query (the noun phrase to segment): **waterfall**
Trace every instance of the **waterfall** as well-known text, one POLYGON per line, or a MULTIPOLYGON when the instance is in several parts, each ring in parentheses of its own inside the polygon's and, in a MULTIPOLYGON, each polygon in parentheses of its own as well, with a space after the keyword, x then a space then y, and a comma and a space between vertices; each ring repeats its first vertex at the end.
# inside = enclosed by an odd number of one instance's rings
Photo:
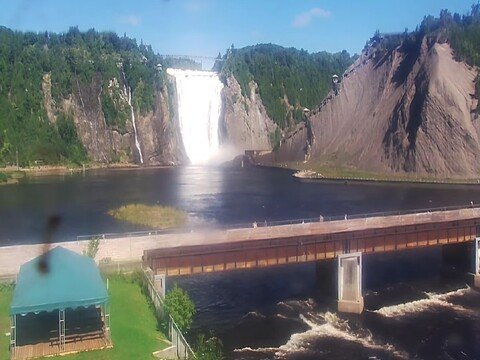
POLYGON ((219 136, 218 131, 221 108, 221 92, 223 85, 219 79, 218 74, 214 72, 204 71, 183 70, 168 68, 167 73, 175 78, 177 93, 178 110, 180 129, 184 145, 188 158, 192 164, 203 164, 209 161, 217 153, 219 146, 219 136))
POLYGON ((134 110, 132 105, 131 102, 131 88, 128 88, 128 103, 130 107, 131 111, 132 125, 133 125, 134 133, 135 144, 137 149, 138 150, 141 164, 143 164, 143 156, 141 151, 140 144, 138 138, 136 126, 134 110))
POLYGON ((134 109, 132 105, 132 92, 130 87, 129 86, 127 90, 127 82, 124 71, 122 66, 123 88, 124 98, 127 102, 130 108, 131 112, 131 118, 134 132, 134 136, 135 144, 139 154, 140 162, 142 164, 144 163, 139 141, 138 138, 136 125, 135 118, 134 109))

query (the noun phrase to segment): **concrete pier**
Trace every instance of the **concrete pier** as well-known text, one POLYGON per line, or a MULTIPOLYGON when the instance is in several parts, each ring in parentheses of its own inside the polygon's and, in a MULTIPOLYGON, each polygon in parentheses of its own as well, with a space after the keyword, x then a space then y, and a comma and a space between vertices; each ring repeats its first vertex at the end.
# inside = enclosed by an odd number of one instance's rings
POLYGON ((165 298, 166 292, 166 278, 165 274, 157 274, 155 275, 154 276, 154 284, 157 291, 162 298, 165 298))
POLYGON ((360 314, 363 312, 364 304, 362 293, 362 253, 359 252, 355 253, 338 255, 338 311, 342 312, 360 314))

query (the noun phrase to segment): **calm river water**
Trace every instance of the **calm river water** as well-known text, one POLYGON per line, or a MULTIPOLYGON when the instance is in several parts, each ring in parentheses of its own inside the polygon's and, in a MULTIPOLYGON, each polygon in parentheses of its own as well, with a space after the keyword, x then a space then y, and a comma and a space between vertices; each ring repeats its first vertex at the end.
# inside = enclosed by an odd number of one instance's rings
MULTIPOLYGON (((337 314, 335 300, 321 291, 322 273, 316 273, 314 264, 309 264, 172 279, 169 286, 175 281, 189 292, 196 304, 198 312, 192 334, 213 331, 222 339, 230 357, 237 359, 367 359, 413 358, 430 359, 480 359, 480 292, 467 288, 463 271, 442 267, 441 252, 438 248, 364 258, 364 287, 366 310, 361 316, 337 314)), ((77 235, 142 230, 141 228, 120 223, 107 215, 109 209, 131 202, 171 205, 190 213, 191 225, 210 226, 324 216, 469 204, 480 202, 480 186, 461 186, 405 184, 313 183, 298 181, 291 176, 291 172, 278 169, 246 168, 183 167, 178 168, 127 170, 101 170, 69 176, 32 178, 16 185, 0 186, 0 245, 41 242, 46 219, 51 215, 59 215, 62 223, 55 237, 57 241, 75 239, 77 235)))

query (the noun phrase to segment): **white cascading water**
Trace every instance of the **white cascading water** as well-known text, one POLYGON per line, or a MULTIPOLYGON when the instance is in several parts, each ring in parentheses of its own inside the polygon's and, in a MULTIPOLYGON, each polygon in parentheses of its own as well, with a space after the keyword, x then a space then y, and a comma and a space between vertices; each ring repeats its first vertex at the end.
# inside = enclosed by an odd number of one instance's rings
POLYGON ((177 96, 179 120, 181 133, 185 149, 191 163, 195 165, 201 164, 205 164, 215 156, 219 147, 219 136, 218 131, 221 108, 221 92, 223 85, 219 78, 217 73, 206 71, 184 70, 169 68, 166 73, 175 77, 177 96))
POLYGON ((133 124, 134 134, 135 144, 139 154, 140 162, 142 165, 143 163, 143 156, 141 151, 140 144, 138 138, 136 126, 134 110, 131 101, 131 88, 128 88, 128 97, 127 101, 129 105, 131 112, 132 126, 133 124))
POLYGON ((134 136, 135 144, 139 154, 140 162, 142 164, 144 163, 139 141, 138 138, 136 125, 135 118, 134 109, 132 105, 132 92, 130 87, 129 86, 127 90, 126 81, 126 79, 125 74, 122 67, 122 73, 124 84, 124 93, 126 97, 126 99, 131 111, 131 118, 134 131, 134 136))

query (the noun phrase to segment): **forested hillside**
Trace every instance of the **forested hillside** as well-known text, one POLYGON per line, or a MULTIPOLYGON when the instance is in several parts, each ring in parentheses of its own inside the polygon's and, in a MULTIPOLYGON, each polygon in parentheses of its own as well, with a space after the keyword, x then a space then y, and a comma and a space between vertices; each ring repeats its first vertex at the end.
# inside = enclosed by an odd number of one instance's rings
POLYGON ((325 103, 319 111, 311 113, 309 119, 310 127, 286 137, 275 154, 275 162, 306 161, 305 166, 323 173, 340 168, 359 173, 382 174, 390 173, 400 176, 449 179, 472 179, 477 182, 480 171, 478 159, 480 155, 479 90, 480 40, 480 5, 476 4, 467 15, 452 14, 447 10, 442 10, 438 17, 426 16, 414 31, 391 34, 383 34, 379 31, 368 41, 360 57, 343 76, 339 94, 325 103))
POLYGON ((332 75, 336 74, 341 75, 345 70, 355 59, 345 51, 333 54, 326 52, 311 53, 293 48, 286 48, 271 44, 262 44, 239 49, 230 48, 225 56, 225 62, 222 69, 223 77, 233 74, 240 84, 243 93, 249 95, 250 88, 248 84, 253 80, 258 84, 259 93, 269 115, 280 128, 285 128, 301 120, 303 108, 312 108, 318 105, 327 94, 330 88, 332 75))
MULTIPOLYGON (((452 14, 449 10, 445 9, 441 11, 438 17, 430 15, 424 17, 421 23, 414 31, 382 36, 378 31, 367 43, 365 50, 371 47, 370 51, 381 53, 385 53, 392 50, 396 47, 401 45, 403 50, 413 54, 419 51, 423 38, 427 36, 432 39, 441 43, 448 42, 453 49, 456 60, 465 62, 472 66, 480 67, 480 4, 474 4, 468 14, 462 15, 456 13, 452 14)), ((480 77, 477 77, 476 84, 476 93, 477 99, 480 95, 480 77)), ((476 111, 480 112, 480 101, 476 111)))
MULTIPOLYGON (((448 10, 443 10, 440 14, 439 18, 426 17, 422 24, 426 31, 432 28, 437 28, 446 27, 448 31, 449 42, 454 50, 457 60, 464 61, 471 65, 480 67, 480 4, 473 5, 469 14, 461 16, 457 13, 452 15, 448 10)), ((480 78, 477 76, 476 87, 476 93, 477 99, 480 95, 480 78)), ((480 101, 476 111, 480 112, 480 101)))
POLYGON ((65 112, 61 105, 63 100, 68 98, 81 87, 91 84, 94 80, 101 83, 101 104, 107 126, 121 133, 126 132, 126 122, 130 117, 130 110, 120 91, 124 91, 124 86, 131 88, 133 106, 139 113, 144 113, 152 109, 155 99, 155 91, 164 86, 163 74, 156 69, 161 60, 153 51, 150 46, 138 45, 135 40, 125 36, 121 37, 112 32, 99 33, 94 30, 83 32, 74 27, 64 34, 44 33, 27 33, 17 32, 1 27, 0 32, 0 166, 15 163, 17 150, 20 165, 32 164, 37 159, 47 163, 83 162, 87 160, 87 154, 77 135, 73 120, 73 114, 65 112), (49 118, 44 103, 44 96, 46 81, 50 94, 53 114, 49 118), (112 79, 117 79, 117 88, 111 86, 112 79))

